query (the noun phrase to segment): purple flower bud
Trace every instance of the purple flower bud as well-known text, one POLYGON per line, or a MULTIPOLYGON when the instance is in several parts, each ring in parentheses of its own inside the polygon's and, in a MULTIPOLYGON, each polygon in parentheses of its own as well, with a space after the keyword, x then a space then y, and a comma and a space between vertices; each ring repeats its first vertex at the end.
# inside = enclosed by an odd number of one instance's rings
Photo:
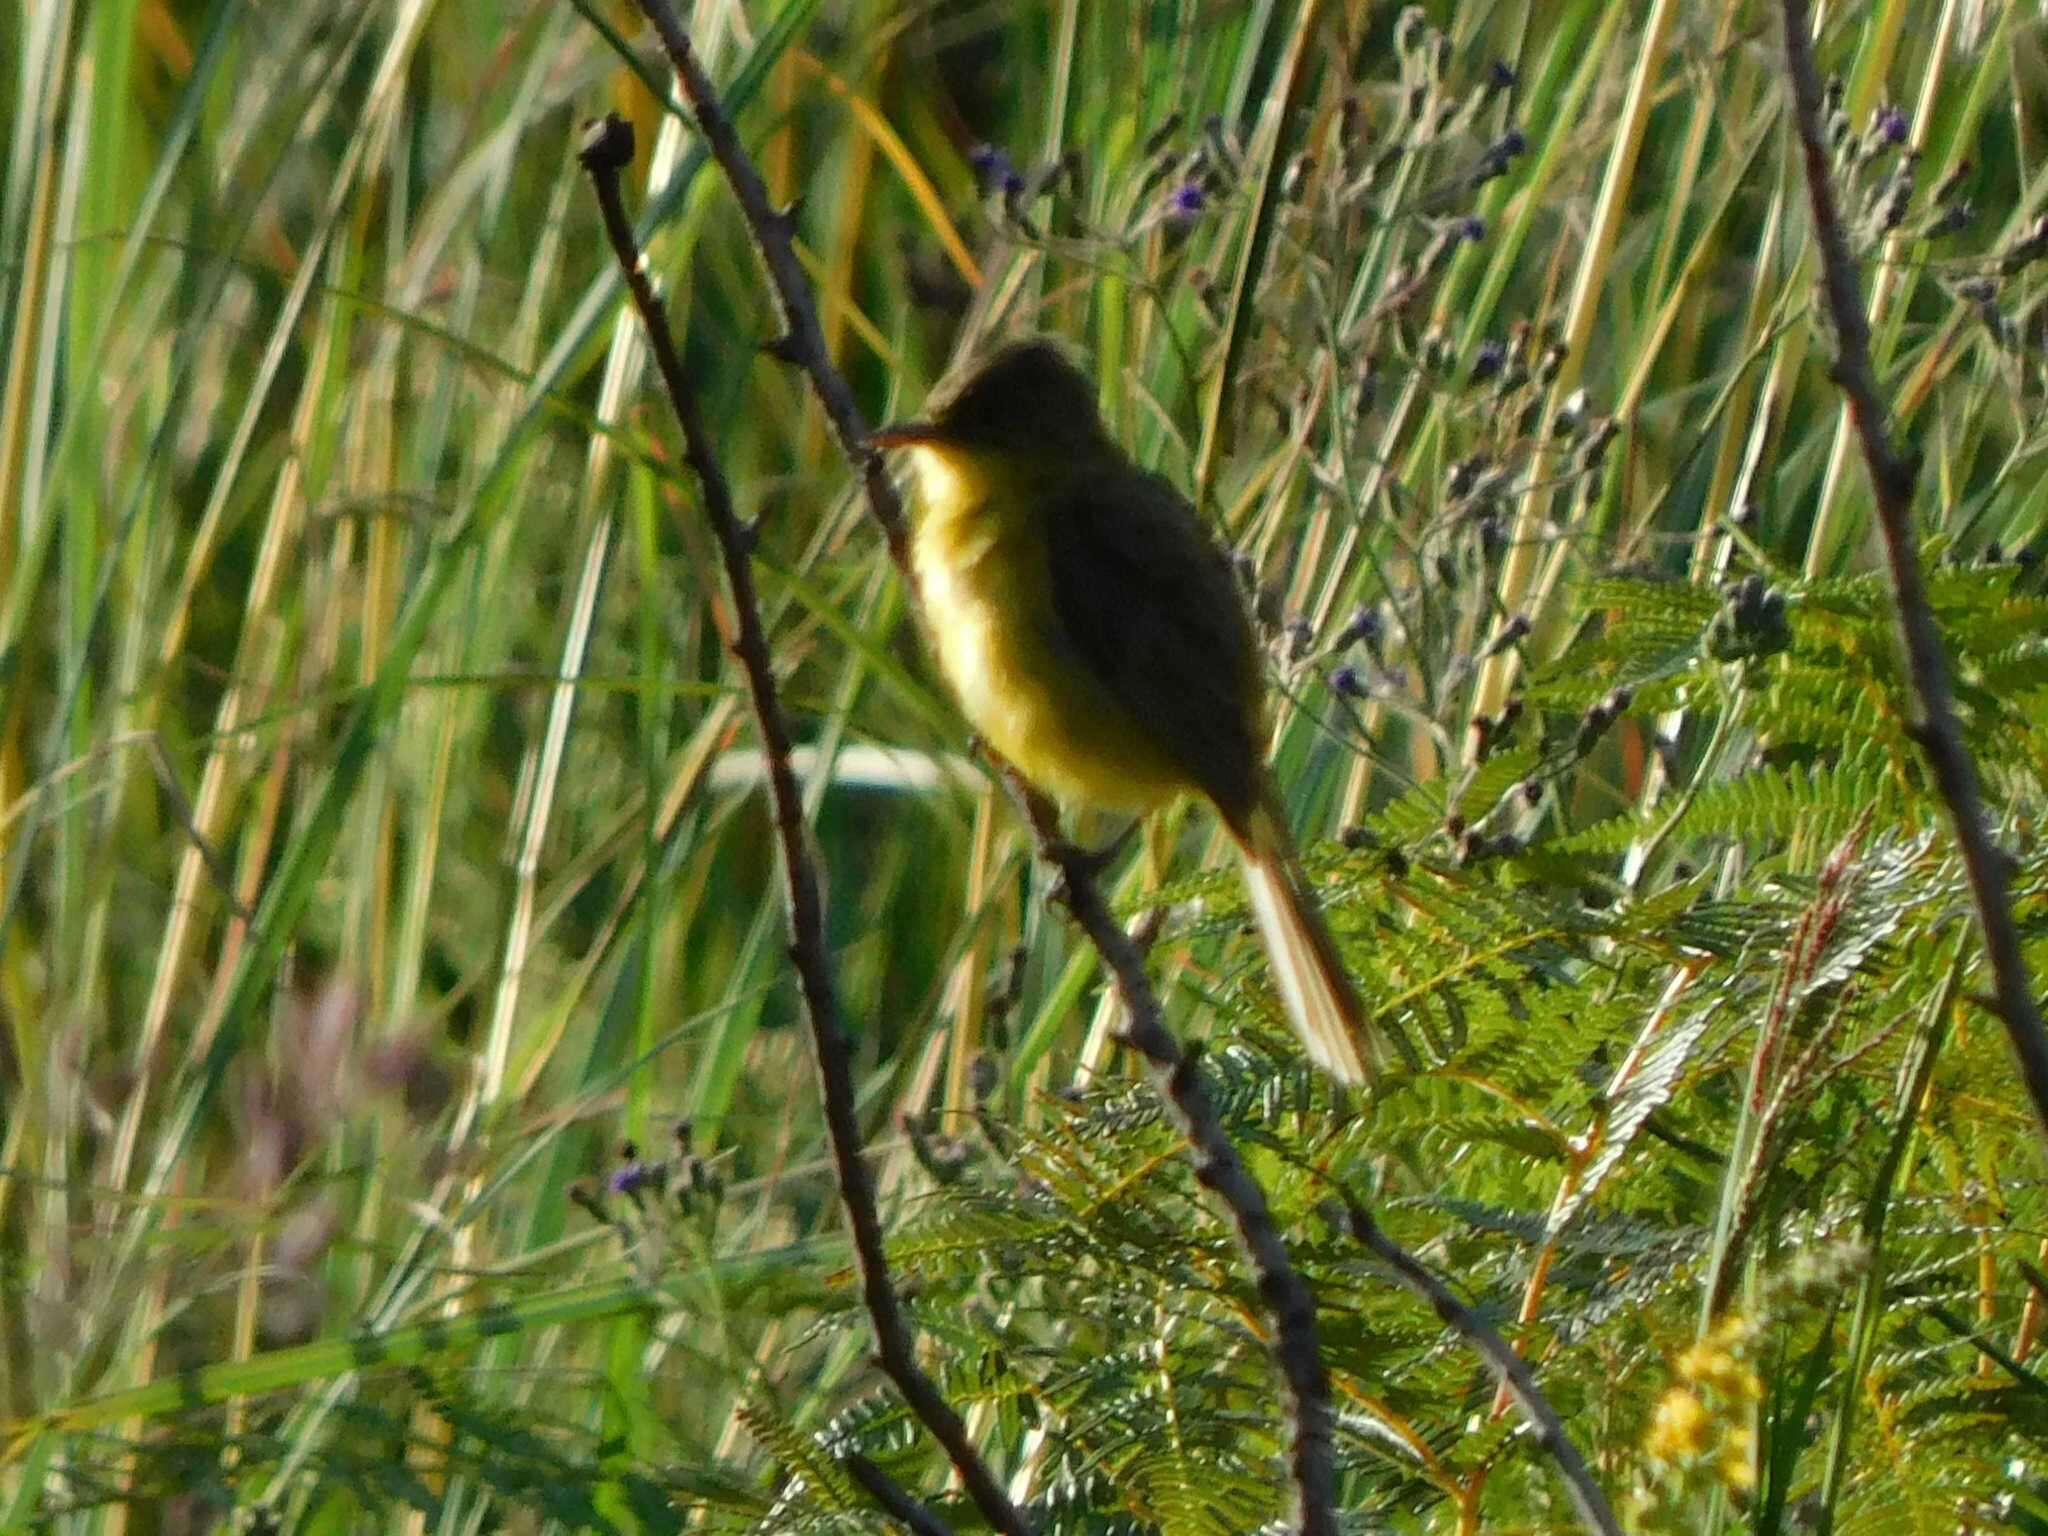
POLYGON ((1519 128, 1511 128, 1485 150, 1471 176, 1472 185, 1477 186, 1505 174, 1509 162, 1526 150, 1526 139, 1519 128))
POLYGON ((1365 697, 1369 691, 1358 668, 1347 665, 1338 667, 1330 676, 1330 686, 1341 696, 1356 698, 1365 697))
POLYGON ((1370 606, 1360 605, 1354 612, 1335 642, 1339 648, 1361 642, 1371 646, 1376 646, 1382 634, 1382 624, 1378 611, 1370 606))
POLYGON ((1011 163, 1006 153, 992 144, 982 143, 976 145, 968 154, 969 163, 979 179, 985 184, 1000 181, 1011 169, 1011 163))
POLYGON ((1025 176, 1013 168, 1005 170, 1001 178, 1002 189, 1005 197, 1013 199, 1022 195, 1026 186, 1025 176))
POLYGON ((1880 137, 1888 144, 1895 147, 1905 143, 1908 135, 1908 124, 1904 112, 1895 104, 1887 103, 1877 112, 1877 126, 1880 137))
POLYGON ((1460 221, 1456 227, 1456 233, 1458 238, 1468 243, 1477 243, 1484 240, 1487 233, 1487 223, 1483 217, 1472 215, 1460 221))
POLYGON ((1482 343, 1474 357, 1470 377, 1473 382, 1479 382, 1495 377, 1504 365, 1506 357, 1506 346, 1498 339, 1489 339, 1482 343))
POLYGON ((649 1164, 636 1158, 624 1162, 610 1174, 607 1185, 611 1193, 622 1196, 632 1195, 648 1184, 653 1177, 653 1170, 649 1164))
POLYGON ((1515 85, 1518 77, 1513 67, 1503 60, 1496 59, 1490 64, 1487 74, 1487 90, 1496 92, 1508 89, 1515 85))
POLYGON ((1196 221, 1207 208, 1208 200, 1207 194, 1200 183, 1190 180, 1183 182, 1174 189, 1167 202, 1166 219, 1173 226, 1184 228, 1196 221))

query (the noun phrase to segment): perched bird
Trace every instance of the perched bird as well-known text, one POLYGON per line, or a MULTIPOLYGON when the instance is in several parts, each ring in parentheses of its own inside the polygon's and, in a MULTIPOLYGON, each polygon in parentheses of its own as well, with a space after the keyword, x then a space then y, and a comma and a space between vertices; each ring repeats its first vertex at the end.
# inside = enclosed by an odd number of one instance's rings
POLYGON ((1263 756, 1264 684, 1259 652, 1230 565, 1169 481, 1137 467, 1106 431, 1092 384, 1053 342, 1035 339, 1011 343, 933 397, 923 418, 882 427, 871 440, 906 453, 914 475, 912 567, 937 660, 970 723, 992 749, 1041 790, 1069 804, 1142 813, 1183 792, 1207 797, 1236 841, 1280 997, 1312 1060, 1342 1082, 1365 1082, 1383 1055, 1301 868, 1263 756))

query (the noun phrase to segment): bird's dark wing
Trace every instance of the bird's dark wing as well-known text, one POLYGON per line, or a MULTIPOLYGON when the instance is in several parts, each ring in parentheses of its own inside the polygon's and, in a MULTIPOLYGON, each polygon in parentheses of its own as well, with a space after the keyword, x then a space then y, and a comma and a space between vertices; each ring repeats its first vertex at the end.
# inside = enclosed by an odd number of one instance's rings
POLYGON ((1186 500, 1163 477, 1124 467, 1095 477, 1053 500, 1048 509, 1048 544, 1054 605, 1067 647, 1104 685, 1137 725, 1213 799, 1235 831, 1244 831, 1258 798, 1262 761, 1263 680, 1253 634, 1228 561, 1207 535, 1186 500))

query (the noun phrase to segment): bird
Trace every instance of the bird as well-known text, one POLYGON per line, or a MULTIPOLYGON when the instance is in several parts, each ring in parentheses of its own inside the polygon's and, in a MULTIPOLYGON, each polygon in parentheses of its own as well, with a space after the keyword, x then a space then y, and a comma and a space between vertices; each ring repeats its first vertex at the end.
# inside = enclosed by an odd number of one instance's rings
POLYGON ((1206 798, 1235 842, 1281 1004, 1311 1060, 1342 1084, 1366 1084, 1388 1063, 1389 1033, 1369 1019, 1302 867, 1262 748, 1267 726, 1262 656, 1231 563, 1171 481, 1138 466, 1112 436, 1098 411, 1095 387, 1059 343, 1039 335, 1009 342, 934 392, 921 416, 877 428, 870 441, 906 459, 911 482, 910 570, 935 659, 973 731, 1036 789, 1067 806, 1143 814, 1182 794, 1206 798))

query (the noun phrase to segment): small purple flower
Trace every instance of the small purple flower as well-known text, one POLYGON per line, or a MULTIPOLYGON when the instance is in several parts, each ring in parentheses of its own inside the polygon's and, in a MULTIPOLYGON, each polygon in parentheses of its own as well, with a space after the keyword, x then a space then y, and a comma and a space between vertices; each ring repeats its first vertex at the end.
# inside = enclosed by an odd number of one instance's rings
POLYGON ((1526 139, 1520 128, 1510 128, 1496 143, 1493 150, 1505 159, 1510 159, 1523 153, 1528 145, 1526 139))
POLYGON ((1175 188, 1168 199, 1165 217, 1170 225, 1183 229, 1193 224, 1207 208, 1208 196, 1199 182, 1185 181, 1175 188))
POLYGON ((1347 665, 1338 667, 1330 676, 1330 685, 1339 695, 1352 698, 1361 698, 1367 695, 1368 689, 1361 673, 1354 666, 1347 665))
POLYGON ((1021 190, 1021 179, 1007 153, 999 147, 986 143, 977 144, 969 153, 968 161, 975 174, 978 184, 984 191, 999 187, 1008 190, 1013 180, 1021 190))
POLYGON ((1473 360, 1470 377, 1473 382, 1481 382, 1493 378, 1499 374, 1506 360, 1506 347, 1500 340, 1490 338, 1481 344, 1473 360))
POLYGON ((651 1165, 637 1158, 633 1158, 624 1162, 612 1172, 607 1182, 608 1189, 615 1195, 628 1196, 635 1194, 651 1181, 654 1171, 651 1165))
POLYGON ((1487 224, 1485 218, 1472 214, 1460 221, 1456 227, 1456 233, 1459 239, 1468 243, 1478 243, 1484 240, 1487 233, 1487 224))
POLYGON ((1369 646, 1376 646, 1381 638, 1382 624, 1379 613, 1375 608, 1361 604, 1355 610, 1336 640, 1338 649, 1356 643, 1363 643, 1369 646))
POLYGON ((1876 124, 1879 135, 1885 143, 1895 147, 1905 144, 1908 136, 1908 125, 1906 116, 1896 104, 1887 103, 1877 111, 1876 124))
POLYGON ((1496 92, 1508 89, 1515 85, 1518 77, 1513 67, 1504 60, 1496 59, 1489 66, 1487 78, 1487 90, 1496 92))

